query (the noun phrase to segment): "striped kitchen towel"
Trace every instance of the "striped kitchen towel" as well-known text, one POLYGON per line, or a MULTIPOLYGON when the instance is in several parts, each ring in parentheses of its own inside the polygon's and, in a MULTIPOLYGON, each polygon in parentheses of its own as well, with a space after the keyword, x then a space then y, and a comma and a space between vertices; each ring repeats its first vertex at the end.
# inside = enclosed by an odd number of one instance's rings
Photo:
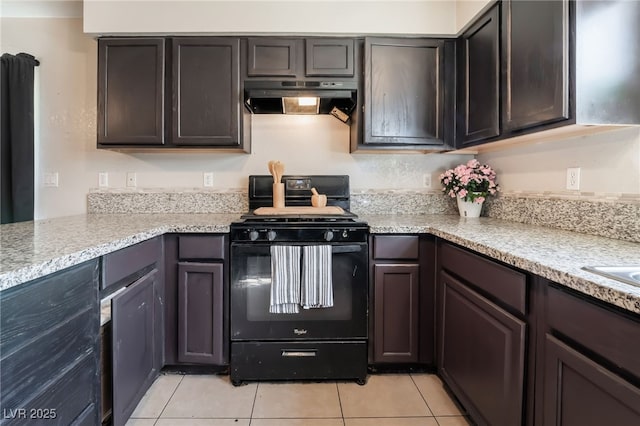
POLYGON ((304 246, 302 258, 302 277, 301 304, 305 309, 314 308, 325 308, 333 306, 332 264, 332 249, 330 245, 317 245, 313 246, 304 246))
POLYGON ((300 246, 271 245, 271 283, 270 302, 269 313, 276 313, 293 314, 299 312, 300 298, 300 265, 301 251, 300 246))

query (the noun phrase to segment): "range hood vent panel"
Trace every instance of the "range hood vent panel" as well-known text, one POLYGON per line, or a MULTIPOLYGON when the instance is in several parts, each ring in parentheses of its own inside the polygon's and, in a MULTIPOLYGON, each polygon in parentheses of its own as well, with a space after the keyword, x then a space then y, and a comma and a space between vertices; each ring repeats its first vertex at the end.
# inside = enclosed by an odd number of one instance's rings
MULTIPOLYGON (((357 82, 320 82, 314 81, 310 82, 300 81, 245 81, 244 96, 245 104, 250 111, 255 114, 268 114, 303 113, 308 114, 308 112, 285 111, 283 98, 318 98, 319 102, 316 113, 323 114, 331 114, 334 108, 349 116, 357 104, 357 82)), ((342 121, 345 121, 343 115, 342 121)))

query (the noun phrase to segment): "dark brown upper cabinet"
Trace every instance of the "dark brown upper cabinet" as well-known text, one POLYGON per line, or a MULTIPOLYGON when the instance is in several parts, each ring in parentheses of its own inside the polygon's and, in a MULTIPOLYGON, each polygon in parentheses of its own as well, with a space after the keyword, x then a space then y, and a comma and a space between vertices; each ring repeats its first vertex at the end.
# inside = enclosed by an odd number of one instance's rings
POLYGON ((247 77, 259 79, 307 79, 321 80, 325 78, 345 78, 350 80, 354 78, 355 70, 355 39, 326 37, 310 38, 255 37, 247 39, 247 77))
POLYGON ((296 77, 297 71, 297 61, 298 41, 295 39, 289 39, 265 37, 248 39, 248 76, 253 77, 269 76, 270 77, 296 77))
POLYGON ((241 127, 246 113, 242 107, 240 72, 240 39, 232 37, 180 37, 176 38, 107 38, 98 40, 99 63, 98 74, 98 148, 220 148, 249 152, 249 129, 241 127))
POLYGON ((164 70, 165 40, 160 38, 127 38, 123 39, 102 39, 98 41, 98 119, 97 128, 98 132, 97 143, 107 145, 161 145, 165 142, 164 133, 164 103, 165 95, 164 88, 165 74, 164 70))
POLYGON ((305 53, 306 57, 305 66, 305 75, 310 76, 347 76, 352 77, 354 74, 354 39, 349 39, 317 38, 317 39, 305 39, 305 53))
POLYGON ((205 37, 201 38, 178 38, 173 40, 173 88, 172 93, 173 97, 172 142, 176 145, 221 146, 229 147, 239 145, 240 98, 239 64, 239 39, 205 37))
POLYGON ((559 1, 506 1, 502 3, 503 34, 502 52, 503 64, 503 124, 505 131, 515 131, 570 118, 569 111, 569 95, 570 31, 569 0, 559 1))
POLYGON ((499 6, 497 4, 461 35, 458 44, 458 62, 459 66, 458 81, 458 111, 457 130, 458 142, 462 146, 480 142, 498 136, 500 132, 500 38, 499 6))
POLYGON ((445 143, 445 80, 447 73, 445 69, 445 41, 435 39, 380 38, 366 38, 364 53, 364 132, 363 149, 388 148, 394 149, 419 148, 429 146, 443 147, 445 143))
MULTIPOLYGON (((458 40, 457 131, 456 148, 478 150, 478 145, 544 131, 559 130, 546 136, 569 137, 605 131, 620 125, 640 125, 640 80, 636 77, 640 72, 640 27, 636 24, 640 19, 640 3, 621 0, 581 1, 568 0, 548 1, 526 1, 504 0, 474 21, 458 40), (496 136, 494 93, 494 44, 489 45, 490 35, 495 34, 494 23, 498 7, 500 15, 499 36, 499 131, 496 136), (474 53, 482 52, 487 60, 474 65, 474 53), (481 97, 482 101, 474 105, 475 97, 481 97)), ((522 140, 535 140, 529 136, 522 140)))

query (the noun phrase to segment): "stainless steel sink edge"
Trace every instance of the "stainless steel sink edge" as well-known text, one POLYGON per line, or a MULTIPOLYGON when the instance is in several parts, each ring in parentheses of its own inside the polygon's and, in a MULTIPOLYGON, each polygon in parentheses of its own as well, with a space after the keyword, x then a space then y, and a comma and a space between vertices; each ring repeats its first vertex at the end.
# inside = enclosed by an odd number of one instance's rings
POLYGON ((640 265, 627 265, 623 266, 585 266, 581 269, 593 273, 621 282, 635 286, 640 288, 640 265))

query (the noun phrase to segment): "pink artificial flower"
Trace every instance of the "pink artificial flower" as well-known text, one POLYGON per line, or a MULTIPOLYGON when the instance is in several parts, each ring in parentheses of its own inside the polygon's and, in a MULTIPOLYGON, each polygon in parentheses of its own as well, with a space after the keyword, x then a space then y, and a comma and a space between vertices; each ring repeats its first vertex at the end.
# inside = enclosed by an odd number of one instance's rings
POLYGON ((465 189, 462 189, 458 192, 458 196, 462 198, 466 197, 466 196, 468 193, 469 192, 465 189))
POLYGON ((485 201, 485 197, 476 197, 474 201, 476 203, 480 204, 484 202, 485 201))

